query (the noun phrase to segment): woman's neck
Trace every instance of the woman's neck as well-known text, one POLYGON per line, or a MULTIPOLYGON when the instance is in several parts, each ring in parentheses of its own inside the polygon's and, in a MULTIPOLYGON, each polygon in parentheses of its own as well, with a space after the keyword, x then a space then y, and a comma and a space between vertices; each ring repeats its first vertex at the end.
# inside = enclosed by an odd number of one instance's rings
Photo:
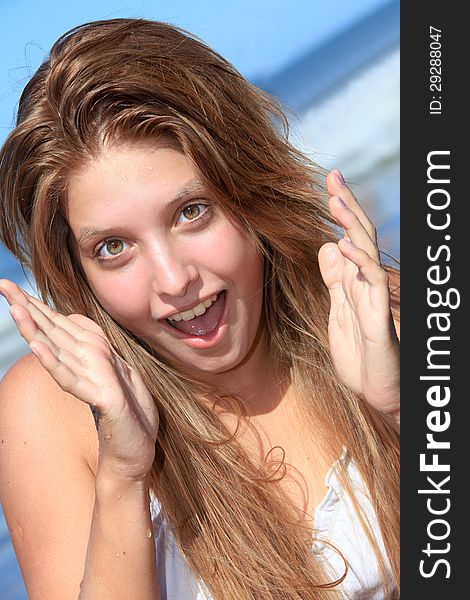
POLYGON ((225 393, 235 396, 244 401, 248 412, 247 416, 253 417, 279 411, 284 403, 289 400, 293 389, 290 370, 287 366, 282 366, 276 358, 276 354, 271 348, 265 334, 261 329, 250 351, 243 361, 228 372, 211 375, 209 383, 225 393))

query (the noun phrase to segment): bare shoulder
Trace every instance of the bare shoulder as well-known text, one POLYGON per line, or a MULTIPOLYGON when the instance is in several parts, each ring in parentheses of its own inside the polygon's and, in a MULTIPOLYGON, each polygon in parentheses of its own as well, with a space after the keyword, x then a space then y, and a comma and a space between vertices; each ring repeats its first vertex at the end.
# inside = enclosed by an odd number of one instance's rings
POLYGON ((23 445, 46 444, 53 436, 56 441, 61 440, 61 444, 71 453, 82 456, 94 472, 96 466, 97 446, 98 442, 93 418, 89 407, 75 397, 63 391, 42 366, 39 361, 33 354, 29 353, 14 363, 0 382, 0 431, 8 437, 8 433, 21 437, 23 445))
POLYGON ((94 501, 94 474, 97 452, 97 437, 93 419, 89 407, 61 389, 32 354, 28 354, 17 361, 9 370, 0 383, 0 495, 11 536, 22 571, 29 596, 38 599, 56 597, 78 597, 86 551, 94 501))

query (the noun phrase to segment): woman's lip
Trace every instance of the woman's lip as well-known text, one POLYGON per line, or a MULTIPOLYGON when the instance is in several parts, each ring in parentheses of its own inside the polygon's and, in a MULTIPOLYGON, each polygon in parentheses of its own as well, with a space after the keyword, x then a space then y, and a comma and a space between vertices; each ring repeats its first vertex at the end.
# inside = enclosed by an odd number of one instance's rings
POLYGON ((221 316, 214 330, 208 334, 204 335, 191 335, 177 329, 168 323, 166 319, 160 321, 165 329, 178 338, 192 346, 197 347, 205 347, 212 346, 219 342, 226 330, 227 319, 228 313, 227 290, 222 290, 218 293, 224 293, 224 308, 221 316))

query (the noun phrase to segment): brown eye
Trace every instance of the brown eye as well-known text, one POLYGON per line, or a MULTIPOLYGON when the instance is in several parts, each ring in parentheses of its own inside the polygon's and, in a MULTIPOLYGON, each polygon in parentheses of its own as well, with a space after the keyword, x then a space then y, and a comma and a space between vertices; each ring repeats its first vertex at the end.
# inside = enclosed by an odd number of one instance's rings
POLYGON ((210 204, 206 204, 203 202, 193 202, 192 204, 188 204, 180 210, 178 218, 176 222, 178 226, 184 225, 188 225, 191 223, 203 223, 211 214, 211 208, 210 204))
POLYGON ((105 248, 108 253, 113 256, 115 256, 121 253, 124 249, 124 244, 122 240, 114 239, 112 240, 108 240, 104 245, 102 248, 105 248))
POLYGON ((103 262, 111 261, 115 258, 119 258, 121 254, 125 254, 129 247, 128 243, 122 240, 118 239, 108 239, 110 240, 105 240, 96 252, 96 258, 103 262))
POLYGON ((205 203, 193 203, 186 206, 180 210, 179 215, 176 221, 177 225, 186 225, 192 222, 202 223, 211 214, 210 205, 205 203))
POLYGON ((198 217, 201 213, 200 205, 196 204, 192 204, 185 207, 182 212, 183 215, 186 219, 193 220, 198 217))

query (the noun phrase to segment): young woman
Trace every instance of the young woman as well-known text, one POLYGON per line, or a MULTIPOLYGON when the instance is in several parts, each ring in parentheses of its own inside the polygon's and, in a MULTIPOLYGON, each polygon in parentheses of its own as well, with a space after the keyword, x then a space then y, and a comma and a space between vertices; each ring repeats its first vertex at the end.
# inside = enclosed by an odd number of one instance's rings
POLYGON ((21 96, 17 125, 0 154, 1 229, 3 242, 33 273, 43 301, 35 299, 7 280, 0 283, 16 324, 32 350, 9 370, 0 386, 0 486, 2 502, 30 598, 228 600, 267 599, 394 598, 398 596, 398 488, 399 348, 391 311, 391 290, 397 289, 396 273, 381 266, 374 228, 337 170, 326 175, 289 144, 282 114, 275 101, 242 78, 230 64, 194 37, 169 25, 155 22, 118 19, 80 26, 60 38, 21 96), (345 231, 338 241, 338 223, 345 231))

